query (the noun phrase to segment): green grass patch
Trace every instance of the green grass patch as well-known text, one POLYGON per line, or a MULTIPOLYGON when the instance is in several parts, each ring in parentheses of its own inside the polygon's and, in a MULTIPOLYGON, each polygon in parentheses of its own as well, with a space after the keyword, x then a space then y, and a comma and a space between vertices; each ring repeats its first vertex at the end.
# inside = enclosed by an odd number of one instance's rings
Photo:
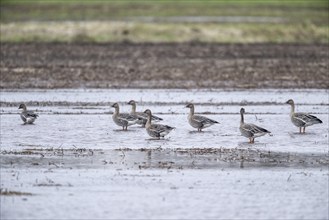
POLYGON ((24 22, 2 24, 0 28, 1 42, 32 42, 36 41, 47 42, 120 42, 124 41, 135 42, 189 42, 193 41, 221 43, 244 43, 267 42, 279 43, 288 42, 313 43, 328 43, 329 37, 327 26, 316 26, 311 23, 305 23, 297 25, 277 24, 199 24, 141 23, 137 22, 119 22, 97 21, 91 21, 87 22, 24 22))
POLYGON ((159 0, 141 1, 113 1, 43 0, 1 0, 0 15, 0 32, 1 42, 28 42, 32 41, 55 42, 119 42, 123 41, 140 42, 187 42, 192 41, 234 43, 257 42, 297 42, 308 43, 313 42, 328 43, 329 9, 328 0, 295 0, 239 1, 235 0, 199 1, 163 1, 159 0), (185 16, 224 17, 241 17, 239 22, 224 22, 186 23, 177 21, 145 22, 139 20, 144 17, 161 18, 183 17, 185 16), (280 18, 282 23, 265 23, 257 22, 251 23, 246 21, 245 17, 262 18, 280 18))
POLYGON ((56 0, 48 1, 33 1, 1 0, 1 9, 0 20, 3 22, 35 20, 46 21, 81 20, 109 20, 116 18, 143 16, 163 17, 164 16, 257 16, 280 17, 285 18, 292 22, 298 22, 308 20, 314 23, 324 23, 328 24, 328 0, 272 1, 273 0, 264 1, 170 1, 162 1, 158 0, 148 1, 77 1, 73 0, 65 1, 56 0))

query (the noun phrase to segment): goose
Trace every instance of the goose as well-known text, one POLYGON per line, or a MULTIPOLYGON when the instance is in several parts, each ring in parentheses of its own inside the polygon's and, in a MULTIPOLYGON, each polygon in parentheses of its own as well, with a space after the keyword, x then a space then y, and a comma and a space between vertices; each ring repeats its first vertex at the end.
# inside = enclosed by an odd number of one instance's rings
POLYGON ((200 131, 201 132, 203 128, 206 128, 212 126, 213 124, 220 123, 216 121, 203 116, 198 115, 194 115, 194 104, 190 103, 186 105, 186 108, 190 108, 190 112, 188 116, 188 121, 191 126, 198 129, 198 131, 200 131))
POLYGON ((39 116, 32 111, 28 111, 26 105, 24 104, 20 104, 19 108, 17 109, 21 110, 20 116, 24 123, 25 124, 33 124, 36 119, 39 116))
POLYGON ((249 143, 254 143, 254 140, 257 136, 258 137, 262 136, 266 134, 270 134, 271 132, 265 129, 253 124, 248 124, 244 122, 244 116, 245 110, 246 109, 242 108, 240 110, 241 117, 240 126, 239 128, 242 135, 243 136, 249 138, 249 143))
MULTIPOLYGON (((145 125, 147 121, 147 117, 148 115, 146 113, 142 112, 136 112, 136 102, 134 100, 130 100, 127 104, 131 105, 132 107, 131 113, 130 114, 137 116, 140 120, 137 121, 137 124, 142 125, 142 127, 145 127, 145 125)), ((163 120, 163 119, 154 115, 152 115, 152 120, 157 122, 163 120)))
POLYGON ((293 100, 291 99, 290 99, 285 103, 291 105, 291 110, 290 114, 291 122, 297 127, 299 127, 299 133, 305 133, 305 130, 307 126, 312 126, 310 125, 319 124, 323 122, 315 116, 305 113, 295 113, 295 105, 293 100))
POLYGON ((137 117, 130 114, 124 113, 119 113, 119 107, 118 103, 114 103, 111 107, 115 108, 115 110, 112 116, 113 121, 119 126, 120 126, 124 129, 122 130, 127 130, 129 125, 130 126, 136 124, 139 119, 137 117))
POLYGON ((149 136, 159 139, 162 137, 162 138, 171 132, 171 131, 176 128, 167 125, 157 124, 153 124, 151 123, 152 119, 152 115, 151 110, 147 109, 143 112, 146 113, 148 115, 147 120, 145 127, 149 136))

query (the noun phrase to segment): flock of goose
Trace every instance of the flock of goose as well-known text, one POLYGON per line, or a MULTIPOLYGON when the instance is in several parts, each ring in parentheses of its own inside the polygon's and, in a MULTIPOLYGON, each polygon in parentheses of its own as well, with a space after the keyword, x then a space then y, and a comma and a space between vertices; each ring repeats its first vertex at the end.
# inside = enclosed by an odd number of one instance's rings
MULTIPOLYGON (((112 116, 113 122, 124 130, 127 130, 129 126, 137 124, 145 127, 148 134, 150 137, 158 139, 163 138, 175 128, 167 125, 152 123, 153 121, 157 122, 163 119, 152 114, 151 110, 147 109, 143 112, 136 112, 136 102, 132 100, 127 103, 133 107, 130 113, 120 113, 119 107, 118 103, 114 103, 112 106, 115 110, 112 116)), ((315 116, 305 113, 299 113, 295 112, 295 106, 294 101, 291 99, 285 103, 291 105, 291 110, 290 115, 291 121, 295 126, 299 128, 299 133, 305 133, 305 128, 312 125, 322 123, 322 121, 315 116)), ((249 139, 249 143, 254 143, 255 138, 272 133, 266 129, 253 124, 244 122, 244 117, 245 109, 241 107, 240 114, 241 116, 240 127, 239 127, 241 134, 249 139)), ((194 114, 194 104, 188 103, 185 107, 190 109, 188 117, 188 121, 191 126, 200 132, 204 129, 220 122, 218 122, 204 116, 194 114)), ((28 111, 25 104, 20 104, 19 108, 21 111, 20 116, 24 123, 25 124, 33 124, 38 115, 32 111, 28 111)))

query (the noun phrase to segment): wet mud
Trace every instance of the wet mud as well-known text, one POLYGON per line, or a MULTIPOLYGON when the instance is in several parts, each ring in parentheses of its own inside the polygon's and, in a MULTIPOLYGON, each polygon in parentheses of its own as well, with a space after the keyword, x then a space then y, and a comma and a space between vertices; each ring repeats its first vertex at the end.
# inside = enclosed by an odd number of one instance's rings
POLYGON ((109 169, 119 170, 154 169, 211 169, 234 168, 255 168, 278 167, 303 168, 324 168, 329 165, 329 157, 325 154, 315 154, 276 152, 254 149, 242 149, 234 148, 230 149, 224 148, 175 148, 173 149, 160 147, 155 149, 139 148, 141 149, 121 148, 109 150, 78 148, 65 149, 61 148, 27 148, 19 151, 15 150, 5 150, 1 151, 2 160, 0 165, 4 168, 8 168, 15 167, 16 169, 25 168, 47 168, 78 169, 93 168, 98 169, 105 166, 109 169))
POLYGON ((328 45, 314 44, 228 44, 187 43, 167 44, 138 44, 126 43, 104 44, 93 44, 37 43, 2 43, 0 67, 1 71, 1 81, 0 88, 149 88, 287 88, 329 88, 328 73, 328 45))

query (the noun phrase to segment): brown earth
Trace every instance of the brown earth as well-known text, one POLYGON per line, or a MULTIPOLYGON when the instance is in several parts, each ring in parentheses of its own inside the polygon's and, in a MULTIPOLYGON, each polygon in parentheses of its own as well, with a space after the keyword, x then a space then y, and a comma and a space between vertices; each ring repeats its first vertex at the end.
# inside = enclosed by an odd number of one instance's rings
POLYGON ((1 79, 0 88, 12 89, 17 88, 329 88, 328 62, 329 54, 329 45, 263 44, 216 44, 194 43, 160 44, 142 44, 120 43, 97 44, 33 43, 20 44, 10 43, 1 43, 1 59, 0 63, 1 79))

